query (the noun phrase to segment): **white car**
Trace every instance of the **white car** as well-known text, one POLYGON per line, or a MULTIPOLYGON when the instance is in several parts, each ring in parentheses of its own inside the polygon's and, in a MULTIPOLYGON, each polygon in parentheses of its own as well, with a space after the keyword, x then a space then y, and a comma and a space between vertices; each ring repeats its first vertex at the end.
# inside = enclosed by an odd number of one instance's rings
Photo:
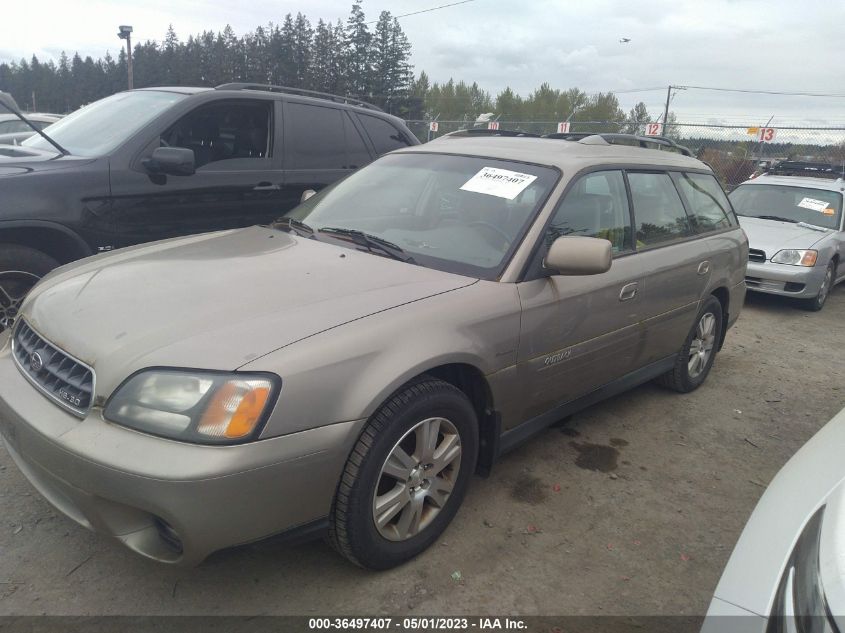
POLYGON ((774 478, 756 506, 737 543, 717 587, 703 626, 702 633, 733 631, 768 633, 792 632, 803 633, 821 633, 845 631, 845 460, 842 455, 845 444, 845 408, 796 453, 774 478))

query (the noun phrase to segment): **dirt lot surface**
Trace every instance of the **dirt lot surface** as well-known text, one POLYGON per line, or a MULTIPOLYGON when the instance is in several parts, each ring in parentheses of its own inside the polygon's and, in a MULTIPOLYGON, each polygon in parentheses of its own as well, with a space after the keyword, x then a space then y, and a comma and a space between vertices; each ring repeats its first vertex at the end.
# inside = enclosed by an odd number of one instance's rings
POLYGON ((320 541, 294 547, 275 539, 216 554, 195 570, 174 569, 150 563, 58 515, 29 485, 0 448, 0 614, 352 614, 629 614, 703 614, 736 539, 765 486, 789 457, 845 403, 845 285, 836 289, 822 313, 806 313, 779 299, 751 296, 703 388, 683 397, 649 384, 576 415, 565 427, 550 429, 499 462, 489 479, 476 478, 461 512, 437 545, 410 563, 389 572, 371 573, 352 567, 320 541))

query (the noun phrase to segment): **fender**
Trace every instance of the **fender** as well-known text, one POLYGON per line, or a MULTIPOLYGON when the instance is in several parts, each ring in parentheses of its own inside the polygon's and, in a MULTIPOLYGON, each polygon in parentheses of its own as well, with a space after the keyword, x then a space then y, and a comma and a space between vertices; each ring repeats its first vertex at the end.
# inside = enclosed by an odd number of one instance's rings
POLYGON ((70 240, 76 250, 77 256, 71 258, 71 260, 83 258, 94 254, 91 248, 78 234, 61 224, 49 221, 37 220, 6 220, 0 222, 0 241, 2 241, 2 232, 9 229, 42 229, 55 231, 60 233, 65 237, 70 240))

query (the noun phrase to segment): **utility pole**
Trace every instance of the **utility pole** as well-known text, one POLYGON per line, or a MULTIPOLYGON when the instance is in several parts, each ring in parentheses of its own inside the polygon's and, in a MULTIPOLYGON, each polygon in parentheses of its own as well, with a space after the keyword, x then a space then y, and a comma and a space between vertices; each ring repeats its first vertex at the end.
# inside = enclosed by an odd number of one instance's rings
POLYGON ((669 111, 669 107, 671 99, 671 94, 673 87, 672 85, 668 85, 667 94, 664 113, 663 118, 663 126, 662 135, 665 136, 667 132, 668 117, 669 111))
POLYGON ((132 26, 122 25, 119 27, 118 38, 126 40, 127 50, 128 89, 133 90, 133 68, 132 59, 131 36, 133 30, 132 26))

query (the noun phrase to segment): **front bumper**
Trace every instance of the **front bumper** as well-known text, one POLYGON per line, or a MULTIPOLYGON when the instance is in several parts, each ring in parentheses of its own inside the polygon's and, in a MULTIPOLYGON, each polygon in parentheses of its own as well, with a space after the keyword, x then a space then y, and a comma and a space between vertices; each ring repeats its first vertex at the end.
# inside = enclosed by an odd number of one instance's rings
POLYGON ((806 267, 773 263, 769 261, 761 262, 755 262, 749 261, 746 274, 746 285, 748 290, 798 298, 812 298, 818 294, 825 276, 826 265, 819 264, 813 267, 806 267))
POLYGON ((149 436, 104 421, 96 407, 83 421, 65 412, 35 390, 13 365, 7 346, 0 351, 0 434, 13 460, 36 489, 60 511, 86 528, 115 538, 140 555, 168 564, 195 565, 216 550, 253 541, 327 517, 343 466, 363 424, 363 420, 339 423, 237 446, 198 446, 149 436))

